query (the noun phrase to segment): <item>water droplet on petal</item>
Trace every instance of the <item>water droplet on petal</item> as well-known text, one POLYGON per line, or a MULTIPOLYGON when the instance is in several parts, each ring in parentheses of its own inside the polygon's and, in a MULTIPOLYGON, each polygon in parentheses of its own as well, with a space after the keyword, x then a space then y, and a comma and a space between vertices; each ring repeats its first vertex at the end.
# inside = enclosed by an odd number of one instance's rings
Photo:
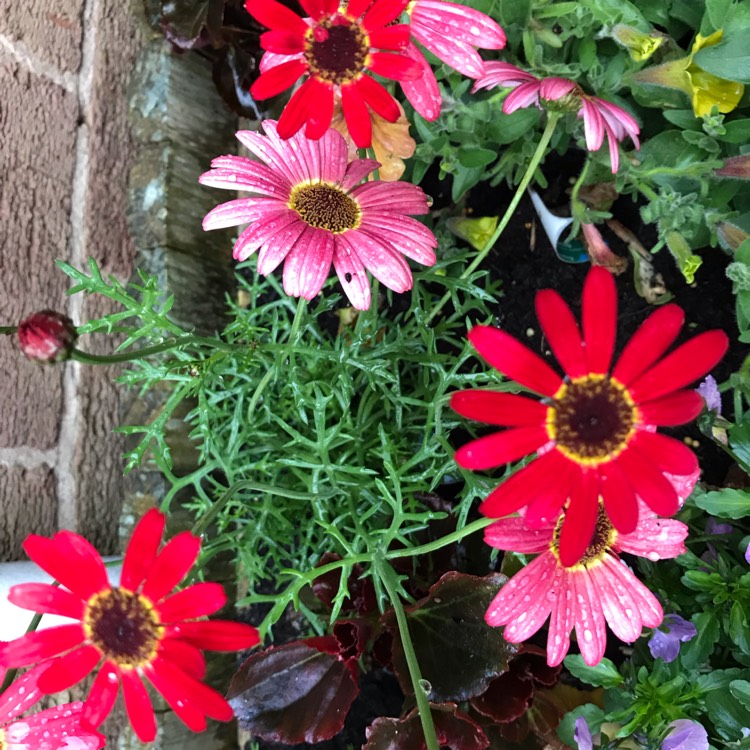
POLYGON ((587 629, 584 632, 584 640, 587 642, 591 642, 593 639, 593 635, 591 631, 587 629))

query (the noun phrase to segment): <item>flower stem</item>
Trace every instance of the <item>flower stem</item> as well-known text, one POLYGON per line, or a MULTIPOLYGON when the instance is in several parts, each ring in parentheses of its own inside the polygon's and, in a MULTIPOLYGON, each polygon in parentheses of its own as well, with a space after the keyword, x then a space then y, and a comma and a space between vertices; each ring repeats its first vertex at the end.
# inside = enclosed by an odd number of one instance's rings
POLYGON ((377 573, 385 588, 396 617, 400 636, 414 691, 424 735, 426 740, 427 750, 440 750, 428 698, 428 694, 423 686, 423 682, 413 645, 409 632, 407 619, 397 589, 397 582, 394 570, 387 562, 381 552, 374 556, 373 560, 377 573))
POLYGON ((17 332, 17 326, 0 326, 0 335, 11 335, 17 332))
POLYGON ((218 339, 208 339, 187 334, 181 337, 168 339, 162 343, 136 350, 104 355, 100 355, 84 352, 76 348, 72 349, 70 358, 84 364, 95 365, 108 365, 141 359, 156 354, 191 345, 206 346, 226 350, 235 349, 234 345, 223 342, 218 339))
POLYGON ((477 531, 482 530, 497 520, 493 518, 481 518, 459 529, 432 542, 416 547, 405 548, 387 552, 385 556, 388 560, 399 558, 416 556, 433 552, 447 545, 461 540, 465 537, 477 531))
MULTIPOLYGON (((537 169, 544 157, 558 121, 562 115, 550 111, 547 122, 536 150, 510 203, 493 234, 482 249, 461 274, 461 279, 467 278, 479 267, 504 231, 511 219, 519 203, 535 174, 537 169)), ((448 291, 431 311, 426 320, 428 325, 451 297, 448 291)))

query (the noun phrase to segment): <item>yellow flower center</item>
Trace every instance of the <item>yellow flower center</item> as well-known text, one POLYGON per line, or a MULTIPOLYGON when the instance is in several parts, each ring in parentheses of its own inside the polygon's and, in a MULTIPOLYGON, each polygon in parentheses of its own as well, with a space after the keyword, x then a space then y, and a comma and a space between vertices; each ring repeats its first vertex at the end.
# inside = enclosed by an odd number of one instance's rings
POLYGON ((581 465, 594 466, 611 461, 624 450, 632 436, 638 420, 637 408, 625 387, 615 380, 596 374, 574 379, 560 388, 547 412, 546 427, 549 438, 555 441, 557 449, 570 459, 581 465))
POLYGON ((340 85, 357 79, 367 67, 369 51, 369 38, 360 25, 340 15, 333 18, 324 19, 307 31, 304 58, 311 74, 321 80, 340 85))
POLYGON ((361 219, 361 210, 358 203, 337 186, 324 182, 317 182, 298 185, 292 190, 288 204, 310 226, 327 230, 335 234, 340 234, 358 227, 361 219))
POLYGON ((112 661, 122 668, 134 668, 148 664, 154 659, 164 631, 158 616, 151 602, 139 594, 120 588, 111 588, 94 595, 87 603, 82 623, 86 637, 102 654, 104 658, 112 661))
MULTIPOLYGON (((607 553, 615 544, 617 537, 617 532, 610 522, 602 504, 600 503, 595 530, 591 541, 586 550, 576 564, 565 569, 574 570, 592 567, 602 561, 607 553)), ((550 545, 550 549, 559 562, 559 544, 561 531, 565 515, 561 515, 556 525, 550 545)))

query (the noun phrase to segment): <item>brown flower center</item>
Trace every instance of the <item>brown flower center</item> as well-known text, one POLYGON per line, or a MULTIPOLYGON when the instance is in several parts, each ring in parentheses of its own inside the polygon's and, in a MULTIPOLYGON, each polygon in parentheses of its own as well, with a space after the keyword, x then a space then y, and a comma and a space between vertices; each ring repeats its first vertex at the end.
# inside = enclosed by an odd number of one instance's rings
POLYGON ((110 588, 95 595, 88 601, 83 620, 83 626, 86 636, 105 658, 114 662, 121 667, 130 668, 141 666, 152 661, 156 653, 158 645, 163 636, 163 628, 152 604, 141 595, 119 588, 110 588))
MULTIPOLYGON (((617 532, 611 524, 602 504, 600 502, 595 530, 591 542, 577 563, 572 568, 580 566, 588 567, 602 560, 607 552, 612 548, 617 538, 617 532)), ((559 561, 559 544, 561 531, 565 515, 561 515, 554 530, 550 548, 559 561)))
POLYGON ((637 411, 632 399, 626 389, 616 381, 601 375, 588 375, 564 384, 548 410, 546 424, 549 437, 557 443, 557 448, 570 459, 580 464, 593 466, 610 461, 622 452, 632 436, 637 418, 637 411))
POLYGON ((339 234, 358 227, 360 222, 361 210, 357 202, 347 195, 344 191, 332 184, 320 182, 296 186, 292 191, 289 201, 289 207, 295 210, 304 221, 310 226, 327 230, 335 234, 339 234))
POLYGON ((309 68, 311 75, 334 84, 346 83, 359 77, 366 67, 369 50, 369 38, 360 26, 341 16, 322 20, 308 31, 304 56, 309 68))

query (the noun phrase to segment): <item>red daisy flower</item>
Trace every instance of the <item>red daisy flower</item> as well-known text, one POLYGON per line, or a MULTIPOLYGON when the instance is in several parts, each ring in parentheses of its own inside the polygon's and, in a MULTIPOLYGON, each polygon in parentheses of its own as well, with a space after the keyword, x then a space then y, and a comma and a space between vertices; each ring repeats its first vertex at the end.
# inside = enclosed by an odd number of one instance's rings
POLYGON ((15 605, 40 613, 51 613, 80 621, 34 632, 0 646, 0 664, 6 667, 20 667, 56 657, 39 677, 38 687, 46 695, 67 689, 101 666, 83 708, 83 720, 97 728, 110 712, 122 683, 125 706, 137 736, 146 743, 156 736, 155 716, 143 679, 151 683, 191 731, 205 730, 206 716, 225 722, 233 717, 232 709, 221 695, 201 682, 206 667, 201 649, 232 651, 248 648, 260 642, 256 629, 244 624, 218 620, 197 620, 220 609, 227 602, 221 585, 214 583, 199 583, 172 594, 172 590, 186 576, 200 552, 200 539, 187 532, 178 534, 160 549, 166 516, 151 509, 136 526, 126 552, 119 586, 110 585, 102 558, 84 538, 66 530, 50 539, 30 534, 23 546, 29 557, 64 587, 33 583, 12 586, 8 598, 15 605))
POLYGON ((521 517, 502 519, 485 529, 485 541, 495 548, 539 555, 504 585, 489 606, 485 617, 488 624, 495 626, 505 625, 504 638, 511 643, 518 643, 532 637, 551 616, 547 646, 548 664, 555 667, 563 660, 570 646, 570 633, 575 628, 578 644, 585 663, 594 666, 602 660, 606 646, 606 622, 618 638, 630 644, 641 635, 643 627, 657 627, 663 620, 663 609, 656 598, 619 558, 618 553, 625 552, 654 560, 672 558, 685 552, 684 541, 688 532, 687 525, 675 520, 658 519, 645 507, 641 509, 637 525, 631 534, 618 534, 600 504, 595 519, 595 532, 579 563, 567 567, 560 559, 560 522, 547 523, 536 529, 529 529, 521 517))
POLYGON ((47 709, 14 721, 42 698, 43 694, 38 685, 39 676, 48 668, 49 664, 42 664, 30 670, 15 680, 9 688, 0 695, 0 748, 6 750, 98 750, 106 745, 106 738, 100 733, 81 727, 83 703, 79 702, 69 703, 47 709))
POLYGON ((489 517, 503 517, 528 505, 525 521, 531 527, 556 518, 565 502, 567 506, 560 541, 560 558, 563 565, 573 565, 585 551, 594 533, 600 495, 612 524, 621 534, 631 533, 637 526, 639 496, 658 515, 672 515, 682 500, 674 478, 693 474, 698 470, 697 458, 681 441, 656 433, 656 427, 683 424, 699 415, 703 402, 699 394, 684 387, 708 372, 721 358, 729 345, 727 335, 719 330, 704 332, 663 356, 678 334, 685 318, 682 309, 670 303, 652 313, 627 344, 614 368, 610 370, 616 335, 617 301, 613 276, 603 268, 592 267, 584 284, 582 306, 582 334, 569 307, 553 289, 537 292, 536 310, 543 332, 567 377, 563 379, 543 360, 506 332, 487 326, 475 326, 467 336, 481 355, 494 367, 523 386, 546 397, 541 402, 519 395, 489 391, 462 391, 454 394, 450 405, 464 417, 511 428, 471 441, 456 452, 456 463, 465 468, 484 471, 537 452, 538 457, 501 484, 487 498, 479 509, 489 517))
POLYGON ((246 8, 253 17, 271 30, 261 35, 261 47, 274 55, 287 56, 271 67, 265 66, 260 76, 251 87, 251 95, 260 100, 276 95, 290 87, 302 76, 308 77, 291 98, 279 120, 278 131, 282 138, 289 138, 307 122, 305 133, 311 139, 319 139, 331 125, 334 105, 334 92, 340 93, 348 129, 358 147, 363 148, 371 145, 371 125, 368 106, 389 122, 395 122, 400 114, 396 101, 380 83, 365 73, 370 71, 386 78, 400 81, 416 79, 422 75, 421 67, 409 57, 399 53, 409 42, 409 26, 401 24, 390 25, 405 9, 409 0, 351 0, 340 7, 338 0, 302 0, 301 5, 310 17, 304 20, 276 0, 247 0, 246 8))

